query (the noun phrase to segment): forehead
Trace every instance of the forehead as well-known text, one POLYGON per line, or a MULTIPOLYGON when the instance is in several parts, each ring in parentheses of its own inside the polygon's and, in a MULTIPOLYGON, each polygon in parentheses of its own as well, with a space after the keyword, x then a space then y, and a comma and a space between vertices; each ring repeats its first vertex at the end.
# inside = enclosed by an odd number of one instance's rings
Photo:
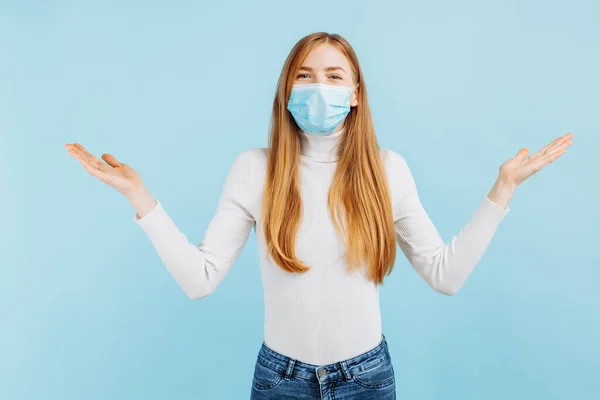
POLYGON ((346 71, 350 71, 350 65, 347 59, 338 49, 327 43, 312 48, 301 65, 308 66, 314 69, 319 69, 331 66, 342 66, 346 71))

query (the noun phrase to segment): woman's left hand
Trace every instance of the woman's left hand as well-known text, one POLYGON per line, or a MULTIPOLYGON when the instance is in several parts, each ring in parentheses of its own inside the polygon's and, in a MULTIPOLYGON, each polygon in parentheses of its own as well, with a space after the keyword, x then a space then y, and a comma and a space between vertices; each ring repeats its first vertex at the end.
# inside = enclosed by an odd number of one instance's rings
POLYGON ((533 155, 527 157, 528 152, 528 148, 523 148, 518 152, 516 156, 503 163, 500 168, 499 180, 508 185, 515 187, 522 183, 526 179, 534 174, 566 152, 567 147, 571 146, 574 133, 569 133, 557 138, 533 155))
POLYGON ((501 165, 498 178, 487 196, 492 201, 506 210, 509 201, 512 197, 517 186, 529 177, 543 168, 543 167, 552 162, 566 152, 566 148, 572 144, 573 133, 569 133, 557 138, 536 153, 531 156, 527 157, 528 149, 524 148, 519 151, 516 156, 508 160, 501 165))

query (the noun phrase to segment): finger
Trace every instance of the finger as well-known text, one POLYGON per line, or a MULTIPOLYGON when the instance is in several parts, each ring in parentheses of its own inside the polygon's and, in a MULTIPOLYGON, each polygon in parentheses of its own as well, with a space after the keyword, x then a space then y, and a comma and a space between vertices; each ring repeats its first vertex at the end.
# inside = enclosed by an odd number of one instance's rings
MULTIPOLYGON (((563 140, 556 142, 550 147, 546 147, 545 150, 541 150, 529 157, 528 161, 535 162, 539 159, 544 159, 549 154, 551 154, 556 151, 559 151, 569 146, 572 142, 569 140, 563 140)), ((563 139, 565 138, 560 138, 563 139)))
POLYGON ((533 161, 530 166, 535 172, 539 171, 542 168, 555 160, 567 151, 566 148, 557 148, 543 156, 533 161))
POLYGON ((563 150, 567 148, 573 143, 571 139, 567 139, 553 146, 553 147, 549 149, 545 152, 544 157, 555 152, 563 150))
POLYGON ((79 159, 79 158, 83 158, 89 161, 89 156, 80 148, 74 145, 70 145, 68 148, 68 150, 69 154, 70 154, 79 159))
POLYGON ((79 153, 78 153, 74 155, 74 156, 88 172, 93 173, 94 173, 99 169, 94 165, 92 165, 89 161, 87 157, 79 153))
POLYGON ((547 148, 544 152, 548 153, 549 152, 559 148, 564 148, 564 147, 569 145, 572 143, 571 139, 573 135, 571 134, 566 134, 557 141, 551 146, 547 148))
POLYGON ((103 163, 99 163, 99 165, 90 164, 86 158, 79 156, 78 159, 85 169, 92 175, 96 176, 102 180, 106 180, 108 177, 108 171, 109 167, 103 163))
POLYGON ((555 159, 556 154, 564 154, 564 152, 566 152, 567 147, 569 147, 571 143, 567 142, 555 148, 551 151, 550 151, 542 157, 539 159, 546 160, 551 158, 555 159))
POLYGON ((69 146, 69 153, 76 158, 81 162, 90 167, 100 171, 104 173, 108 173, 111 168, 107 165, 99 160, 84 149, 80 146, 69 146))
POLYGON ((103 163, 99 160, 82 146, 78 143, 74 143, 74 147, 79 150, 79 153, 88 160, 89 164, 94 166, 98 166, 103 163))
POLYGON ((541 154, 552 150, 556 147, 559 146, 566 141, 571 139, 574 135, 570 132, 556 139, 543 148, 539 150, 537 154, 541 154))
POLYGON ((90 157, 95 157, 80 144, 78 143, 74 143, 73 146, 80 150, 82 153, 90 157))
POLYGON ((566 149, 562 149, 554 152, 548 157, 546 158, 544 163, 542 166, 542 168, 547 165, 551 163, 557 159, 557 158, 566 153, 567 150, 566 149))
POLYGON ((79 160, 79 159, 83 158, 83 156, 80 151, 74 148, 72 148, 68 150, 68 154, 72 156, 74 158, 79 160))
POLYGON ((552 149, 557 145, 561 143, 561 140, 563 140, 565 136, 564 135, 555 139, 547 145, 542 148, 537 152, 533 154, 528 159, 533 161, 542 156, 552 149))
POLYGON ((524 160, 528 153, 528 149, 527 148, 523 148, 516 154, 515 158, 520 161, 524 160))
POLYGON ((123 164, 122 163, 118 161, 115 157, 110 154, 106 153, 105 153, 101 156, 103 160, 111 166, 114 167, 119 167, 123 164))

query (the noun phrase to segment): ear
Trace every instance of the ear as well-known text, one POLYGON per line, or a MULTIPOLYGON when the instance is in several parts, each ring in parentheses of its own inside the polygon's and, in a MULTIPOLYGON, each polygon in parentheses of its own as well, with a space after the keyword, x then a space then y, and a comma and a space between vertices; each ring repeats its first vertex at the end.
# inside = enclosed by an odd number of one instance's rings
POLYGON ((350 106, 353 107, 357 106, 358 104, 358 84, 355 89, 352 92, 350 102, 350 106))

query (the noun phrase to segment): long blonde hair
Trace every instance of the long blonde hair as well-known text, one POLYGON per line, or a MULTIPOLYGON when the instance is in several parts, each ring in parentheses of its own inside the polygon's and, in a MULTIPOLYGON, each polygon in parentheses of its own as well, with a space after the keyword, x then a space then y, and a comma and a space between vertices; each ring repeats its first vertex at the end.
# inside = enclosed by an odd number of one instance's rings
POLYGON ((383 284, 383 278, 392 271, 396 255, 396 247, 391 200, 387 179, 375 134, 364 80, 356 54, 348 42, 341 35, 318 32, 306 36, 296 43, 287 57, 279 78, 272 110, 267 161, 267 172, 262 203, 263 227, 268 254, 285 271, 302 274, 310 269, 295 256, 294 244, 302 213, 302 203, 299 186, 299 166, 301 145, 300 130, 287 108, 287 104, 296 75, 303 61, 312 49, 324 43, 331 44, 349 59, 358 92, 358 106, 352 107, 344 122, 344 133, 338 146, 339 156, 334 177, 328 195, 328 205, 335 228, 347 247, 346 262, 352 271, 366 262, 368 278, 378 284, 383 284))

